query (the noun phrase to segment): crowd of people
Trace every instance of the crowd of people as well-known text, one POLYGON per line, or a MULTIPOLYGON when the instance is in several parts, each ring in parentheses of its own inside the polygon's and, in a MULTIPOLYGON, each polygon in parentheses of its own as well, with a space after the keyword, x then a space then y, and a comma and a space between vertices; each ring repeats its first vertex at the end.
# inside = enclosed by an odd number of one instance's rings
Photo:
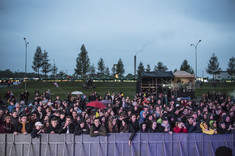
POLYGON ((52 100, 50 90, 40 94, 40 91, 35 91, 33 95, 26 90, 20 94, 18 102, 13 92, 8 91, 3 102, 0 107, 0 133, 12 133, 16 135, 20 133, 26 134, 30 134, 33 138, 38 136, 42 133, 59 134, 64 133, 68 134, 72 133, 76 135, 87 134, 93 137, 101 135, 105 136, 109 133, 131 133, 129 140, 129 145, 136 133, 167 133, 171 134, 176 133, 203 133, 211 135, 214 134, 227 134, 232 132, 235 127, 235 119, 234 110, 235 112, 234 98, 218 93, 211 93, 203 94, 198 102, 195 99, 175 97, 174 95, 169 96, 161 93, 154 95, 150 93, 136 93, 132 100, 123 93, 108 92, 102 97, 95 92, 87 97, 85 94, 74 97, 70 94, 67 95, 67 99, 63 100, 58 96, 52 100), (87 106, 87 102, 106 100, 106 108, 102 109, 87 106), (29 102, 29 96, 34 96, 33 101, 29 102))

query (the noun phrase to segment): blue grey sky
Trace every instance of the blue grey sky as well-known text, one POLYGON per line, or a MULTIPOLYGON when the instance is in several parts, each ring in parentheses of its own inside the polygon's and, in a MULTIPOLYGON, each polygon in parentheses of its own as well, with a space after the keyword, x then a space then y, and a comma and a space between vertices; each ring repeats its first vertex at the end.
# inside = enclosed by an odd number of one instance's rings
POLYGON ((80 50, 81 45, 84 44, 88 52, 91 63, 97 66, 98 60, 102 57, 106 65, 111 69, 113 64, 117 62, 120 57, 123 61, 126 75, 134 72, 134 55, 137 54, 137 66, 141 60, 146 68, 149 63, 152 70, 159 60, 167 66, 169 70, 179 69, 181 64, 184 59, 188 60, 190 65, 195 69, 195 53, 194 48, 190 46, 191 43, 196 44, 198 40, 202 40, 198 46, 198 76, 202 76, 204 70, 204 76, 209 76, 205 71, 209 60, 213 52, 218 58, 222 69, 226 70, 229 58, 235 57, 235 0, 179 0, 175 1, 151 0, 71 0, 67 1, 63 0, 0 0, 0 7, 0 69, 10 69, 13 71, 24 71, 25 63, 25 44, 23 38, 26 37, 29 43, 28 48, 28 72, 33 72, 32 68, 33 56, 37 46, 48 51, 51 64, 54 59, 59 69, 69 74, 73 74, 76 63, 76 58, 80 50))

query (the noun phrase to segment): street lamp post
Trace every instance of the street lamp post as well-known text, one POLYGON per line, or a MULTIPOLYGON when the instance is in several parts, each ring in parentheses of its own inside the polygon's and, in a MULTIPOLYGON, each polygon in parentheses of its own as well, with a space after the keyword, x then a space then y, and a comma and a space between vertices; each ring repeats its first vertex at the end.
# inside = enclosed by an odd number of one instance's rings
MULTIPOLYGON (((27 68, 27 45, 30 43, 26 41, 26 38, 23 38, 25 42, 25 78, 26 78, 27 68)), ((26 83, 26 79, 25 80, 25 91, 27 87, 26 83)))
POLYGON ((192 45, 195 49, 195 78, 197 81, 197 48, 198 44, 202 41, 200 39, 195 46, 195 44, 191 44, 191 47, 192 45))

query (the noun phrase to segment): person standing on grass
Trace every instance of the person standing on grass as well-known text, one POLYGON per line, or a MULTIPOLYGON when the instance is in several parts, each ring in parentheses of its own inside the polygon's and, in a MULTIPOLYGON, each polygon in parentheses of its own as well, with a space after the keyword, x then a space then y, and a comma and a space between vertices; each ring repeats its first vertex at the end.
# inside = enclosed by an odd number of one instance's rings
POLYGON ((29 94, 28 90, 25 90, 24 95, 25 104, 28 105, 29 94))

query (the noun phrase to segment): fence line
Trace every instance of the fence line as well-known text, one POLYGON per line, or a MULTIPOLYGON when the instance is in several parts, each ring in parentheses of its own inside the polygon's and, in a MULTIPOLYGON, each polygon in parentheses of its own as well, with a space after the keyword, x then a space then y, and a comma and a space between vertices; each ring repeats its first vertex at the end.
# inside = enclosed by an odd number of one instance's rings
POLYGON ((95 155, 101 156, 105 155, 112 156, 119 156, 117 155, 126 156, 138 156, 142 155, 147 156, 152 155, 173 156, 185 156, 189 155, 192 156, 211 155, 213 156, 216 150, 220 146, 226 146, 232 149, 234 154, 235 146, 234 142, 235 138, 235 134, 219 135, 210 135, 193 133, 183 134, 172 134, 174 135, 159 133, 137 133, 132 142, 131 146, 128 145, 128 139, 131 134, 125 133, 111 133, 107 136, 93 137, 86 135, 75 136, 72 134, 53 134, 55 135, 47 134, 42 134, 41 137, 32 139, 30 135, 25 135, 21 134, 17 135, 9 134, 0 134, 0 155, 7 156, 45 156, 49 155, 60 156, 65 156, 86 155, 91 156, 95 155))

